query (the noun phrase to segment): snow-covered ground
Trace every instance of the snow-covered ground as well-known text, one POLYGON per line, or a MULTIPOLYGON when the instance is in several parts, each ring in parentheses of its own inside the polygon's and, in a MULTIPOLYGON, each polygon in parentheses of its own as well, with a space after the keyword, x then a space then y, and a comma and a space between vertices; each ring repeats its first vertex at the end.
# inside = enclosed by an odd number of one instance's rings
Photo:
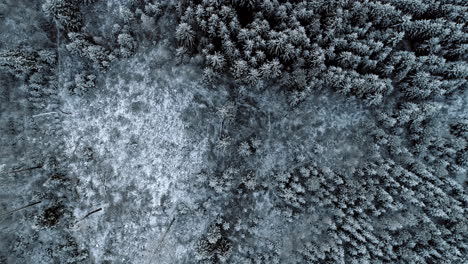
MULTIPOLYGON (((153 263, 156 255, 159 263, 180 263, 191 247, 176 242, 170 233, 177 228, 177 211, 173 209, 183 204, 190 206, 191 201, 187 193, 189 187, 186 183, 192 181, 202 166, 203 154, 206 148, 206 141, 193 142, 186 136, 181 113, 193 97, 191 92, 198 84, 192 68, 154 65, 166 55, 162 49, 155 49, 147 54, 134 57, 115 66, 97 86, 94 96, 87 98, 72 97, 66 98, 65 110, 74 114, 64 121, 64 128, 66 132, 66 152, 71 161, 70 166, 73 176, 79 179, 78 191, 80 199, 74 213, 77 219, 98 208, 102 209, 77 223, 74 229, 78 242, 88 247, 93 263, 153 263)), ((195 239, 198 233, 202 232, 204 223, 202 221, 190 227, 191 234, 195 239)))

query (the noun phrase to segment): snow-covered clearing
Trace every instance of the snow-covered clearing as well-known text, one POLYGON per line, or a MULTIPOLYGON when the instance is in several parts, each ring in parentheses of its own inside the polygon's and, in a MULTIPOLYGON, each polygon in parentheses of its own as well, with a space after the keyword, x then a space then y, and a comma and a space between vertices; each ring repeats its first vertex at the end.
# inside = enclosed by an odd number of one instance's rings
MULTIPOLYGON (((94 263, 145 263, 145 257, 159 259, 158 263, 173 263, 183 258, 189 248, 180 243, 175 247, 174 237, 167 233, 178 227, 172 221, 177 217, 175 209, 178 204, 190 204, 187 193, 189 185, 184 183, 190 182, 200 169, 206 145, 204 141, 193 142, 186 136, 180 114, 192 98, 191 90, 197 83, 189 67, 178 67, 154 65, 153 60, 158 60, 164 55, 159 48, 153 52, 121 63, 108 73, 91 98, 84 99, 79 97, 67 98, 66 110, 74 115, 64 121, 64 128, 66 132, 66 152, 71 161, 70 169, 79 181, 78 190, 80 199, 74 213, 79 218, 98 208, 103 209, 76 223, 75 234, 83 245, 87 245, 94 263), (164 258, 172 258, 169 262, 164 262, 164 258)), ((193 236, 204 229, 193 226, 191 232, 193 236)))

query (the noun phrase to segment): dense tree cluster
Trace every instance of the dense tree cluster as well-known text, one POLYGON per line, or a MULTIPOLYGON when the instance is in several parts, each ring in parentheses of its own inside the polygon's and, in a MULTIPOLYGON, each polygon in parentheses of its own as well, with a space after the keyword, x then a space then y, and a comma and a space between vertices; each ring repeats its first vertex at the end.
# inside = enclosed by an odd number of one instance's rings
POLYGON ((348 1, 344 0, 330 1, 214 1, 188 1, 181 6, 183 15, 176 31, 176 38, 186 53, 201 53, 205 57, 206 75, 211 77, 216 72, 226 72, 240 82, 254 84, 261 80, 274 80, 279 78, 285 87, 295 90, 318 87, 325 85, 345 94, 365 99, 370 105, 377 105, 395 88, 410 99, 417 100, 450 92, 466 85, 466 64, 467 34, 465 25, 467 7, 460 2, 452 1, 348 1))
POLYGON ((229 229, 229 225, 222 225, 222 223, 216 223, 209 228, 206 234, 206 237, 202 238, 198 243, 197 248, 197 258, 200 260, 209 260, 214 262, 219 261, 225 262, 229 257, 232 251, 232 245, 230 241, 226 237, 225 232, 229 229))
POLYGON ((90 40, 86 38, 86 35, 79 33, 72 32, 67 35, 70 39, 71 43, 66 46, 69 51, 73 54, 76 54, 80 56, 88 59, 93 62, 96 67, 101 70, 108 68, 110 63, 113 59, 113 58, 109 51, 104 48, 100 45, 96 45, 90 40))
POLYGON ((19 77, 29 77, 33 74, 38 73, 42 73, 52 67, 56 61, 56 56, 54 52, 49 50, 35 51, 22 50, 16 49, 6 50, 0 52, 0 67, 6 70, 19 77))
POLYGON ((55 67, 56 59, 56 55, 54 51, 50 50, 39 50, 39 51, 23 49, 12 49, 8 50, 0 51, 0 69, 4 69, 20 79, 24 80, 28 87, 29 96, 28 99, 33 103, 34 107, 41 108, 46 107, 45 97, 49 98, 55 94, 55 88, 53 85, 55 77, 52 73, 55 67))
POLYGON ((59 26, 63 27, 66 31, 73 31, 80 30, 82 26, 83 20, 82 15, 80 12, 80 6, 81 0, 47 0, 43 5, 43 9, 45 13, 53 18, 57 22, 59 26))
POLYGON ((280 175, 279 195, 284 202, 294 210, 303 209, 309 214, 325 213, 326 217, 319 223, 312 223, 312 241, 304 243, 304 248, 299 250, 305 261, 312 262, 346 263, 350 260, 357 262, 383 263, 420 261, 462 263, 466 250, 463 240, 463 234, 466 223, 466 194, 456 195, 463 193, 458 184, 449 178, 438 179, 417 162, 412 164, 406 169, 392 161, 382 160, 368 164, 353 175, 340 175, 327 168, 320 168, 315 165, 302 167, 280 175), (322 236, 322 241, 316 238, 322 236))

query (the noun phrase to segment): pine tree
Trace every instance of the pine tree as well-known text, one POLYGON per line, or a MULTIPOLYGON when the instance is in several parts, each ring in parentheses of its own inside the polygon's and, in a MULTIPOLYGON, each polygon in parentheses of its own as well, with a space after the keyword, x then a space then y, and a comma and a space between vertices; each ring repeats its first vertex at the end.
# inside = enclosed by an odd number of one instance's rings
POLYGON ((187 48, 191 48, 194 44, 194 40, 195 35, 190 25, 186 23, 182 23, 178 25, 175 35, 177 39, 183 46, 187 48))

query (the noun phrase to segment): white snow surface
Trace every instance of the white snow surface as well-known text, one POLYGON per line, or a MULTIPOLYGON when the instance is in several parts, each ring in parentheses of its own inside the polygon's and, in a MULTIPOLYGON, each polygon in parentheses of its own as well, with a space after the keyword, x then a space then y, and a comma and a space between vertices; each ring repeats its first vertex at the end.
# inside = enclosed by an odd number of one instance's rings
POLYGON ((63 122, 66 136, 66 152, 70 160, 70 169, 79 180, 77 188, 80 196, 75 212, 76 219, 82 218, 88 213, 99 208, 103 209, 78 222, 74 228, 79 244, 86 245, 93 263, 183 263, 196 238, 203 229, 205 222, 191 223, 190 232, 193 238, 185 241, 188 245, 175 241, 177 235, 170 234, 179 224, 177 213, 174 209, 181 203, 190 207, 192 203, 189 199, 190 183, 202 167, 203 155, 207 147, 206 140, 192 142, 185 134, 181 113, 192 99, 191 88, 198 85, 196 76, 190 67, 155 65, 154 61, 166 59, 168 55, 162 49, 156 49, 150 53, 133 58, 116 66, 107 73, 102 83, 97 85, 95 95, 88 98, 66 97, 66 111, 74 114, 63 122))

